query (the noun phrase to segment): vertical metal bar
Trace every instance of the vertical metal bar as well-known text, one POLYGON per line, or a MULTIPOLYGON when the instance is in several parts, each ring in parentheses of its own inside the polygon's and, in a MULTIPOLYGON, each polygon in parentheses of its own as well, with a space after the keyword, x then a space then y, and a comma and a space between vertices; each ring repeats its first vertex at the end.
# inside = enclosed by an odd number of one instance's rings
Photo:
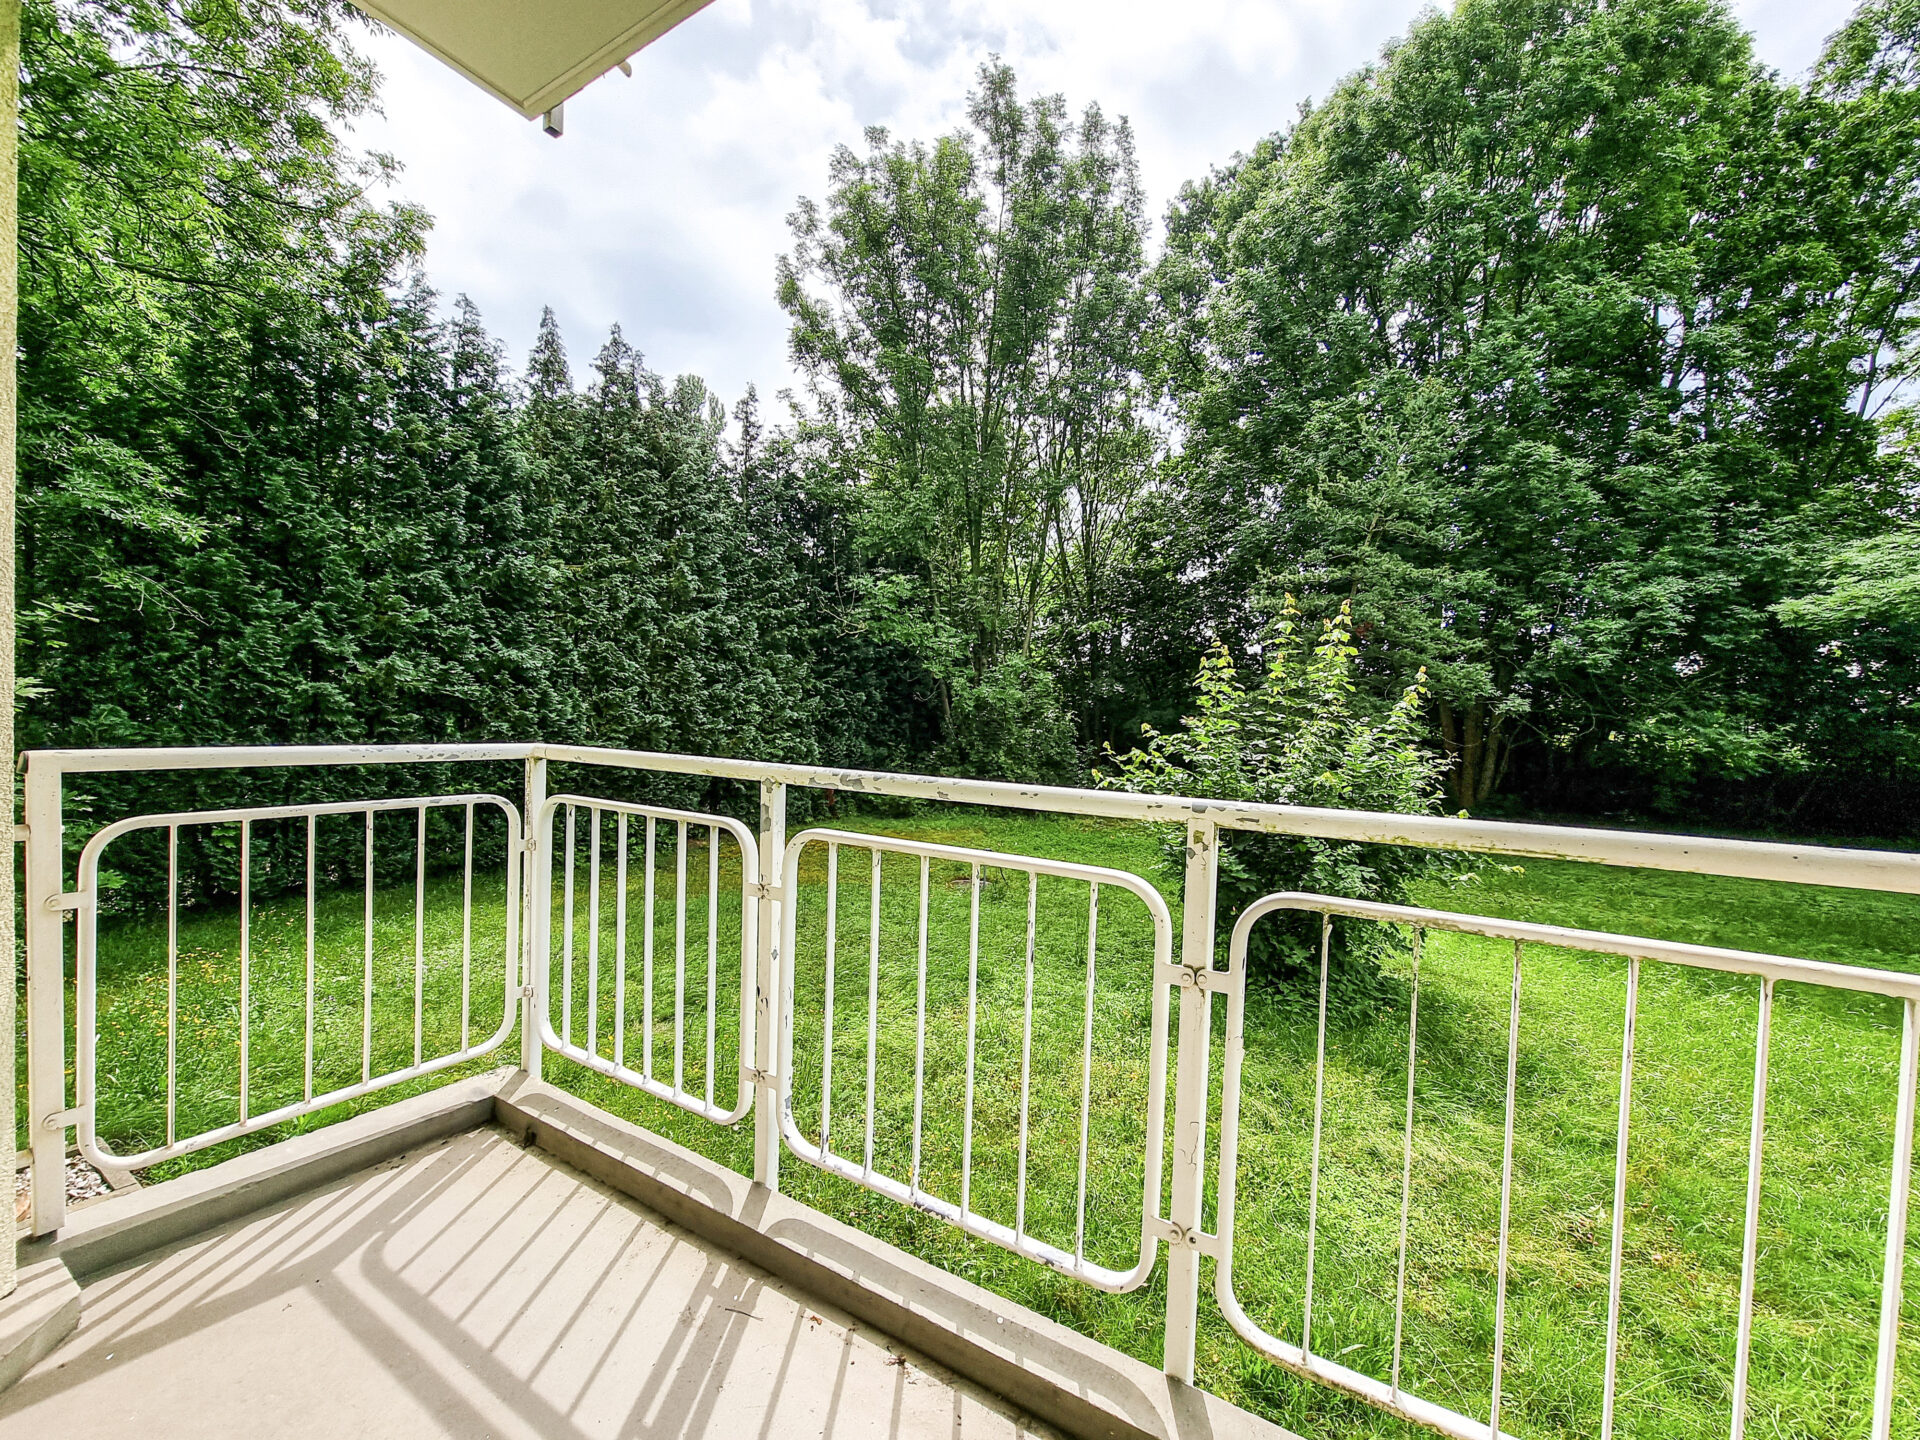
POLYGON ((911 1194, 918 1195, 920 1187, 924 1092, 929 895, 929 858, 924 855, 920 858, 918 916, 914 1091, 909 1186, 911 1194))
POLYGON ((1035 964, 1038 872, 1029 872, 1024 985, 1015 1231, 1016 1241, 1024 1237, 1030 1117, 1032 1025, 1035 964))
MULTIPOLYGON (((1214 1276, 1216 1300, 1225 1305, 1234 1294, 1233 1269, 1237 1231, 1236 1195, 1239 1157, 1239 1130, 1245 1051, 1245 1025, 1247 956, 1236 924, 1236 941, 1229 946, 1228 965, 1223 975, 1226 1006, 1220 1086, 1221 1106, 1218 1133, 1219 1157, 1215 1203, 1215 1232, 1217 1239, 1214 1276)), ((1155 998, 1164 1007, 1164 991, 1155 998)))
MULTIPOLYGON (((763 1097, 771 1108, 770 1118, 775 1152, 773 1179, 777 1182, 778 1151, 785 1138, 787 1122, 792 1119, 792 1091, 795 1074, 793 1040, 796 1013, 797 966, 792 958, 797 944, 799 851, 795 849, 783 856, 780 864, 767 867, 779 877, 779 888, 772 893, 786 898, 773 907, 773 916, 782 926, 772 953, 774 1038, 771 1046, 773 1070, 764 1079, 772 1081, 763 1097), (793 889, 788 889, 790 869, 793 889)), ((780 791, 780 833, 783 837, 785 790, 780 791)))
POLYGON ((876 1102, 875 1097, 878 1027, 877 1021, 880 939, 882 853, 877 849, 872 852, 870 904, 869 962, 864 1145, 864 1171, 871 1178, 873 1167, 876 1102))
MULTIPOLYGON (((42 756, 29 758, 22 800, 27 828, 24 906, 27 971, 29 1115, 32 1156, 32 1234, 47 1235, 64 1224, 66 1130, 49 1122, 66 1108, 66 1018, 65 913, 57 907, 63 884, 62 775, 55 762, 42 756)), ((0 1083, 13 1084, 10 1075, 0 1083)))
POLYGON ((522 922, 525 912, 527 872, 538 868, 538 857, 532 857, 532 840, 523 828, 524 821, 503 810, 507 826, 502 894, 503 902, 502 962, 503 966, 502 1025, 510 1024, 515 1012, 515 979, 521 979, 520 1007, 523 1015, 536 1013, 531 996, 534 987, 523 979, 533 968, 530 951, 525 948, 522 922))
POLYGON ((705 1102, 711 1108, 714 1098, 715 1054, 717 991, 717 956, 720 828, 710 825, 708 851, 708 906, 705 1026, 705 1102))
POLYGON ((1083 1050, 1076 1203, 1076 1226, 1075 1261, 1084 1261, 1088 1156, 1091 1106, 1091 1067, 1096 967, 1099 884, 1090 884, 1088 940, 1083 1025, 1083 1050))
POLYGON ((250 1025, 251 911, 251 820, 240 821, 239 896, 240 925, 239 930, 239 1061, 238 1094, 239 1118, 243 1121, 249 1118, 250 1025))
MULTIPOLYGON (((308 815, 305 902, 305 934, 303 1100, 312 1100, 315 1052, 316 907, 317 901, 317 815, 308 815)), ((177 913, 170 920, 174 939, 177 943, 177 913)))
POLYGON ((524 887, 517 896, 510 884, 514 875, 513 836, 509 835, 509 890, 506 896, 509 943, 513 936, 516 909, 526 918, 521 930, 521 1069, 536 1080, 541 1074, 545 1049, 543 1033, 551 940, 551 818, 546 816, 547 760, 536 756, 526 761, 524 822, 530 829, 521 839, 530 861, 525 868, 524 887))
MULTIPOLYGON (((167 1036, 166 1144, 171 1147, 176 1142, 177 1090, 178 969, 178 825, 169 825, 168 830, 168 899, 167 944, 168 965, 167 1036)), ((307 1076, 306 1099, 311 1097, 312 1014, 312 962, 311 925, 309 921, 307 975, 307 1076)), ((311 851, 309 865, 309 896, 311 892, 311 851)))
POLYGON ((674 1067, 673 1090, 676 1096, 683 1093, 684 1067, 684 995, 685 989, 686 891, 688 827, 686 821, 678 821, 676 836, 675 986, 674 991, 674 1067))
POLYGON ((1640 962, 1637 957, 1629 957, 1623 1033, 1620 1091, 1616 1138, 1616 1159, 1610 1257, 1608 1319, 1602 1410, 1601 1440, 1611 1440, 1615 1411, 1620 1308, 1623 1284, 1624 1235, 1628 1169, 1628 1145, 1632 1094, 1640 962))
POLYGON ((423 804, 417 812, 416 869, 416 893, 414 939, 414 985, 413 1064, 418 1067, 423 1057, 424 957, 425 876, 427 807, 423 804))
POLYGON ((56 1117, 55 1123, 63 1132, 68 1125, 77 1123, 82 1141, 93 1137, 98 1075, 98 1022, 97 999, 98 961, 98 884, 88 884, 75 916, 74 1055, 73 1065, 75 1117, 56 1117))
POLYGON ((616 818, 616 895, 614 1064, 624 1067, 625 1009, 629 851, 629 815, 621 810, 616 818))
POLYGON ((776 1075, 786 994, 780 951, 781 906, 792 898, 780 896, 780 876, 786 848, 786 786, 781 782, 763 781, 760 788, 759 874, 755 1013, 755 1181, 772 1189, 778 1190, 780 1147, 780 1076, 776 1075))
POLYGON ((1888 1224, 1878 1342, 1871 1440, 1889 1440, 1893 1413, 1894 1387, 1914 1151, 1916 1092, 1920 1087, 1920 1001, 1910 999, 1904 1002, 1899 1094, 1897 1099, 1888 1224))
POLYGON ((470 1047, 471 966, 472 952, 474 831, 475 827, 475 804, 469 801, 465 807, 463 858, 463 914, 462 937, 461 1022, 460 1048, 462 1053, 470 1047))
MULTIPOLYGON (((1211 1028, 1211 991, 1196 983, 1181 985, 1174 1105, 1173 1154, 1168 1219, 1186 1233, 1199 1234, 1202 1228, 1211 1028)), ((1181 963, 1193 980, 1213 968, 1217 898, 1217 827, 1210 821, 1195 821, 1188 826, 1182 920, 1181 963)), ((1197 1330, 1200 1254, 1187 1244, 1169 1247, 1167 1316, 1163 1363, 1166 1373, 1185 1382, 1192 1382, 1197 1330)))
POLYGON ((970 866, 970 903, 967 1016, 960 1208, 963 1217, 970 1213, 971 1155, 974 1109, 979 931, 980 867, 976 862, 970 866))
POLYGON ((571 1020, 573 1005, 573 975, 575 944, 575 913, 576 825, 576 806, 569 804, 565 808, 564 842, 565 846, 562 923, 563 927, 563 961, 562 974, 563 992, 560 1036, 563 1044, 572 1045, 571 1020))
POLYGON ((1504 1325, 1506 1308, 1516 1101, 1517 1057, 1520 1012, 1522 943, 1514 941, 1510 1007, 1503 1157, 1490 1427, 1490 1435, 1496 1439, 1500 1434, 1504 1349, 1504 1325))
POLYGON ((1763 976, 1759 1006, 1749 1152, 1749 1169, 1743 1243, 1742 1276, 1732 1397, 1731 1438, 1741 1440, 1745 1432, 1754 1292, 1757 1272, 1757 1236, 1761 1196, 1771 1021, 1775 981, 1763 976))
POLYGON ((654 1023, 653 990, 655 912, 655 874, 657 827, 656 817, 648 816, 646 822, 644 848, 643 923, 643 1003, 642 1074, 651 1078, 653 1063, 653 1033, 654 1023))
POLYGON ((1409 1224, 1415 1105, 1415 1079, 1420 969, 1424 943, 1424 928, 1416 926, 1413 932, 1413 962, 1408 1035, 1406 1108, 1403 1141, 1402 1197, 1400 1210, 1394 1334, 1390 1388, 1397 1394, 1400 1388, 1409 1224))
MULTIPOLYGON (((9 2, 0 16, 0 178, 0 290, 0 533, 7 537, 4 553, 0 553, 0 752, 9 762, 9 786, 16 754, 17 656, 17 538, 19 273, 18 255, 19 99, 21 5, 9 2)), ((14 846, 28 834, 15 825, 12 791, 0 815, 0 957, 0 1076, 4 1076, 4 1100, 0 1102, 0 1133, 11 1147, 17 1123, 16 982, 15 962, 17 889, 14 846)), ((16 1251, 10 1232, 0 1247, 0 1298, 13 1294, 17 1281, 16 1251)), ((30 1109, 27 1118, 31 1130, 38 1121, 30 1109)))
POLYGON ((834 1052, 835 983, 837 966, 837 922, 838 844, 828 842, 827 909, 825 935, 825 968, 823 1010, 823 1041, 821 1083, 820 1144, 823 1154, 830 1152, 832 1063, 834 1052))
POLYGON ((1308 1233, 1301 1347, 1303 1353, 1311 1353, 1311 1330, 1317 1238, 1317 1205, 1322 1148, 1325 1088, 1327 1021, 1332 915, 1323 914, 1320 944, 1320 979, 1317 1028, 1316 1084, 1310 1169, 1308 1233))
POLYGON ((374 953, 375 949, 374 910, 375 860, 374 839, 375 811, 369 810, 365 813, 365 825, 363 858, 364 876, 363 924, 364 934, 363 979, 362 1070, 362 1083, 371 1079, 374 953))
POLYGON ((601 843, 602 812, 599 806, 589 806, 591 833, 589 844, 590 882, 587 992, 586 997, 586 1050, 589 1055, 597 1053, 597 1005, 599 984, 601 871, 602 867, 601 843))

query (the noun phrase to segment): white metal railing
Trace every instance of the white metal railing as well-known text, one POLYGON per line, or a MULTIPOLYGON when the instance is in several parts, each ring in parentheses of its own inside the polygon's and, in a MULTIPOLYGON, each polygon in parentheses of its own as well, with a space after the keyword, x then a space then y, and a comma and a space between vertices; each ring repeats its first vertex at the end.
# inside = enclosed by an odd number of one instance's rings
POLYGON ((876 1193, 942 1218, 961 1230, 1110 1292, 1133 1290, 1146 1282, 1156 1259, 1161 1213, 1172 923, 1164 901, 1154 887, 1133 874, 1106 868, 830 829, 811 829, 795 837, 786 847, 781 893, 795 896, 802 856, 808 845, 823 845, 827 853, 819 1139, 808 1140, 793 1112, 797 903, 784 906, 779 1095, 782 1136, 792 1154, 876 1193), (1151 1006, 1138 1255, 1135 1265, 1121 1271, 1087 1259, 1088 1172, 1100 891, 1102 885, 1131 894, 1144 904, 1152 925, 1151 1006), (1075 1241, 1070 1251, 1029 1234, 1026 1221, 1031 1123, 1033 1015, 1039 880, 1043 875, 1083 883, 1088 887, 1076 1168, 1075 1241), (1015 1196, 1012 1224, 991 1219, 972 1205, 983 871, 1024 873, 1027 883, 1015 1196), (928 1185, 922 1166, 926 1080, 930 872, 933 860, 966 867, 969 902, 966 1029, 961 1154, 957 1197, 942 1197, 928 1185), (887 1173, 874 1162, 881 971, 882 858, 890 854, 918 860, 913 1076, 909 1166, 905 1178, 887 1173), (860 1160, 832 1149, 832 1099, 839 858, 844 848, 870 855, 865 1061, 860 1160))
MULTIPOLYGON (((1891 1434, 1920 1040, 1920 976, 1311 896, 1269 896, 1239 916, 1224 970, 1216 962, 1217 860, 1223 834, 1254 831, 1920 894, 1920 855, 1153 796, 571 746, 564 745, 311 747, 35 752, 27 757, 25 781, 30 1111, 34 1155, 33 1230, 43 1234, 61 1224, 60 1157, 69 1126, 94 1150, 93 958, 79 965, 76 1105, 66 1106, 64 912, 84 908, 109 831, 91 841, 78 892, 65 893, 60 839, 63 779, 81 773, 513 761, 525 765, 524 812, 495 797, 453 795, 325 807, 219 812, 219 823, 409 807, 496 803, 532 819, 523 845, 509 845, 509 996, 520 1001, 521 1066, 537 1075, 548 1050, 723 1125, 753 1118, 755 1180, 778 1188, 781 1151, 1108 1290, 1138 1285, 1167 1246, 1165 1370, 1192 1380, 1203 1255, 1214 1260, 1217 1304, 1240 1339, 1285 1368, 1457 1437, 1500 1434, 1506 1311, 1496 1299, 1494 1382, 1486 1419, 1470 1418, 1411 1392, 1401 1372, 1411 1157, 1412 1073, 1419 1041, 1418 985, 1408 1023, 1408 1127, 1403 1144, 1394 1351, 1385 1380, 1313 1351, 1311 1281, 1325 1084, 1324 978, 1307 1245, 1308 1297, 1297 1342, 1268 1333, 1250 1318, 1234 1290, 1234 1190, 1241 1134, 1246 934, 1262 917, 1284 908, 1506 939, 1517 947, 1508 996, 1506 1141, 1502 1162, 1499 1272, 1504 1275, 1512 1201, 1520 946, 1544 944, 1625 957, 1630 971, 1617 1130, 1603 1432, 1614 1422, 1635 1011, 1641 963, 1692 966, 1759 978, 1759 1017, 1731 1433, 1741 1440, 1747 1403, 1772 997, 1781 980, 1894 997, 1905 1009, 1872 1407, 1874 1440, 1891 1434), (902 1177, 868 1147, 875 1082, 864 1082, 860 1159, 833 1145, 831 999, 821 1011, 823 1125, 817 1142, 792 1117, 797 858, 807 845, 828 846, 829 891, 836 890, 840 850, 991 869, 1088 883, 1087 980, 1093 975, 1099 887, 1120 887, 1139 899, 1153 919, 1152 1035, 1141 1160, 1140 1262, 1123 1272, 1090 1263, 1083 1178, 1073 1250, 1032 1236, 1017 1195, 1012 1223, 980 1213, 963 1173, 960 1196, 932 1195, 910 1159, 902 1177), (1184 826, 1188 842, 1177 956, 1170 913, 1151 885, 1117 871, 827 830, 785 838, 789 786, 1184 826), (547 799, 551 764, 741 781, 759 788, 759 825, 576 793, 547 799), (641 946, 639 1067, 631 1064, 631 850, 643 851, 641 910, 658 891, 652 839, 673 826, 675 937, 670 1015, 653 1012, 662 959, 641 946), (705 830, 704 984, 693 987, 707 1030, 696 1084, 686 1076, 688 865, 705 830), (722 839, 733 842, 740 862, 738 1015, 726 1017, 738 1074, 714 1060, 731 968, 720 968, 722 839), (1209 1065, 1215 996, 1227 999, 1226 1052, 1217 1082, 1209 1065), (656 1065, 656 1026, 673 1024, 673 1077, 656 1065), (1216 1234, 1207 1230, 1207 1178, 1217 1180, 1216 1234), (604 939, 608 863, 612 869, 613 940, 604 939), (557 1030, 551 1012, 555 959, 562 987, 557 1030), (1208 1166, 1207 1141, 1217 1117, 1221 1154, 1208 1166), (552 904, 558 894, 562 934, 556 958, 552 904)), ((419 1065, 242 1118, 252 1130, 504 1044, 512 1016, 498 1032, 447 1057, 414 1056, 419 1065)), ((1034 1105, 1072 1103, 1084 1137, 1089 1085, 1073 1096, 1037 1092, 1023 1063, 1017 1145, 1024 1158, 1034 1105)), ((873 1074, 876 961, 869 942, 867 1070, 873 1074)), ((137 817, 125 829, 216 821, 205 815, 137 817)), ((210 1144, 235 1130, 169 1138, 169 1145, 210 1144)), ((820 957, 828 975, 838 963, 831 938, 820 957)), ((1089 1028, 1081 1029, 1082 1077, 1090 1061, 1089 1028)), ((1089 1166, 1084 1139, 1074 1160, 1082 1178, 1089 1166)), ((970 983, 978 977, 977 939, 968 958, 970 983)), ((965 1082, 971 1092, 977 1056, 967 1055, 965 1082)))
MULTIPOLYGON (((533 967, 536 1007, 546 1048, 595 1071, 725 1126, 744 1118, 754 1099, 750 1067, 735 1064, 732 1099, 716 1102, 717 1057, 716 1016, 723 996, 719 982, 721 837, 733 840, 740 859, 738 997, 750 997, 757 942, 754 891, 759 866, 753 832, 729 817, 574 795, 559 795, 546 800, 535 828, 543 860, 533 886, 538 954, 533 967), (691 836, 702 829, 707 833, 703 1010, 702 1083, 695 1091, 686 1087, 688 868, 691 836), (671 1042, 671 1081, 655 1075, 656 937, 659 826, 673 826, 671 1042), (630 824, 640 820, 640 988, 637 1011, 641 1060, 637 1070, 628 1064, 629 998, 630 824), (552 829, 564 818, 561 870, 561 1016, 557 1031, 552 1024, 552 829), (613 820, 611 886, 614 933, 607 957, 612 1011, 603 1049, 599 1007, 602 989, 604 838, 607 816, 613 820), (584 969, 583 1044, 574 1040, 577 949, 584 969), (585 813, 585 917, 579 899, 580 820, 585 813), (577 939, 579 918, 587 922, 584 945, 577 939)), ((754 1007, 737 1002, 737 1057, 752 1056, 754 1039, 754 1007)))
POLYGON ((1782 981, 1894 998, 1903 1004, 1903 1027, 1871 1431, 1876 1440, 1889 1436, 1913 1156, 1916 1075, 1920 1068, 1920 976, 1739 951, 1300 893, 1265 896, 1242 913, 1233 930, 1227 971, 1213 973, 1228 1002, 1220 1126, 1216 1299, 1235 1333, 1290 1371, 1348 1392, 1390 1413, 1466 1440, 1505 1433, 1500 1430, 1514 1162, 1514 1144, 1523 948, 1532 945, 1621 957, 1628 963, 1616 1139, 1601 1440, 1614 1433, 1636 1026, 1641 963, 1647 961, 1758 978, 1756 1040, 1738 1322, 1730 1411, 1730 1435, 1740 1440, 1746 1427, 1769 1061, 1769 1039, 1775 988, 1782 981), (1414 1072, 1418 1038, 1420 962, 1427 930, 1449 931, 1510 941, 1513 949, 1509 994, 1492 1382, 1487 1420, 1468 1417, 1401 1388, 1414 1127, 1414 1072), (1326 1087, 1329 941, 1334 915, 1411 927, 1413 961, 1391 1369, 1388 1380, 1364 1374, 1311 1350, 1315 1247, 1326 1087), (1260 919, 1279 911, 1304 911, 1321 915, 1319 1000, 1304 1302, 1297 1344, 1272 1335, 1250 1318, 1234 1290, 1235 1211, 1249 936, 1260 919))
POLYGON ((75 1114, 80 1152, 93 1163, 137 1169, 239 1137, 485 1056, 505 1042, 514 1025, 514 975, 518 958, 517 909, 521 817, 512 802, 498 795, 474 794, 228 809, 139 816, 108 825, 91 837, 78 858, 78 890, 66 900, 77 913, 75 1114), (101 858, 113 841, 141 829, 167 832, 167 966, 165 1142, 128 1156, 111 1152, 99 1140, 96 989, 101 858), (238 831, 237 1119, 183 1136, 178 1126, 179 936, 179 843, 181 830, 230 825, 238 831), (251 1023, 254 830, 261 823, 305 821, 303 1060, 301 1097, 257 1112, 252 1105, 251 1023), (318 827, 322 817, 363 817, 364 849, 363 971, 358 1082, 315 1092, 315 996, 318 827), (377 815, 413 813, 416 835, 411 1063, 374 1073, 375 907, 375 824, 377 815), (430 1056, 424 1046, 429 813, 437 809, 463 810, 459 1046, 430 1056), (472 1039, 473 915, 475 809, 495 806, 507 822, 502 1014, 497 1026, 476 1044, 472 1039))

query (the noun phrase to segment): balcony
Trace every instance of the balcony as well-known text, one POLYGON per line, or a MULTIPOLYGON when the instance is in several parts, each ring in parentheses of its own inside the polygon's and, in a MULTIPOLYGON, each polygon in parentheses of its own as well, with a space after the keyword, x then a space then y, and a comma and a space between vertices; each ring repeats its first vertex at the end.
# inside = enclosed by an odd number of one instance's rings
MULTIPOLYGON (((1281 894, 1217 915, 1221 840, 1251 830, 1870 890, 1920 892, 1920 856, 1203 801, 554 746, 34 753, 26 771, 31 1204, 20 1291, 0 1316, 0 1436, 61 1433, 115 1415, 153 1432, 1227 1436, 1289 1433, 1206 1389, 1220 1377, 1278 1376, 1328 1397, 1326 1433, 1635 1433, 1648 1419, 1626 1382, 1663 1329, 1644 1276, 1682 1254, 1706 1303, 1724 1278, 1727 1324, 1705 1344, 1707 1389, 1735 1435, 1775 1394, 1800 1338, 1820 1336, 1835 1433, 1912 1434, 1916 1350, 1901 1324, 1920 1034, 1920 976, 1328 895, 1281 894), (800 789, 1185 828, 1187 868, 1177 891, 1123 868, 836 823, 789 831, 789 799, 800 789), (374 765, 521 777, 517 794, 474 787, 119 817, 93 830, 71 866, 55 842, 75 778, 183 769, 331 778, 374 765), (1831 1132, 1832 1189, 1850 1198, 1812 1270, 1781 1284, 1784 1221, 1766 1167, 1811 1112, 1774 1077, 1775 1015, 1796 1054, 1839 1055, 1840 1016, 1866 1024, 1882 1086, 1847 1090, 1860 1134, 1831 1132), (1701 1072, 1675 1072, 1671 1033, 1751 1068, 1724 1150, 1695 1157, 1740 1203, 1711 1235, 1651 1241, 1648 1142, 1673 1104, 1726 1105, 1701 1072), (1607 1131, 1555 1152, 1588 1154, 1578 1178, 1548 1175, 1538 1061, 1575 1003, 1616 1014, 1607 1131), (1468 1049, 1498 1122, 1446 1192, 1468 1246, 1436 1243, 1415 1160, 1452 1104, 1421 1090, 1431 1049, 1468 1049), (1333 925, 1399 927, 1412 960, 1403 1030, 1361 1054, 1328 989, 1333 925), (1281 1007, 1248 976, 1251 939, 1290 911, 1320 917, 1320 988, 1281 1007), (1473 1374, 1449 1374, 1424 1347, 1433 1293, 1465 1293, 1488 1321, 1473 1374), (1551 1310, 1574 1313, 1592 1363, 1560 1413, 1532 1351, 1551 1310), (1555 1201, 1581 1225, 1590 1276, 1541 1262, 1540 1187, 1595 1190, 1555 1201), (144 1188, 68 1207, 60 1181, 70 1133, 87 1161, 150 1176, 144 1188), (649 799, 647 786, 688 777, 758 798, 758 821, 649 799), (1382 1104, 1405 1118, 1386 1154, 1351 1154, 1347 1116, 1382 1104), (1263 1053, 1291 1025, 1297 1062, 1263 1053)), ((1825 1203, 1796 1168, 1783 1202, 1797 1214, 1825 1203)))

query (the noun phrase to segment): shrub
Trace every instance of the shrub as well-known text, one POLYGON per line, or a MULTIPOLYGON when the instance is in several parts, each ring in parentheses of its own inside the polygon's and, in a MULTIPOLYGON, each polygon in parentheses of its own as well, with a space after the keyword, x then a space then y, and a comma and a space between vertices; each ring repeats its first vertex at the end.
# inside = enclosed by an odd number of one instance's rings
MULTIPOLYGON (((1279 619, 1265 637, 1258 678, 1244 682, 1224 644, 1204 655, 1197 680, 1197 713, 1166 734, 1143 725, 1143 744, 1126 755, 1107 750, 1112 770, 1095 778, 1104 787, 1224 800, 1417 814, 1440 814, 1445 763, 1422 745, 1421 712, 1427 700, 1424 671, 1384 713, 1364 714, 1357 688, 1350 604, 1323 624, 1316 644, 1290 595, 1279 619)), ((1462 871, 1463 856, 1427 850, 1235 831, 1223 839, 1219 872, 1220 934, 1224 939, 1239 912, 1263 895, 1288 889, 1393 903, 1405 901, 1415 878, 1462 871)), ((1286 983, 1318 976, 1318 917, 1304 912, 1274 915, 1256 927, 1250 940, 1249 971, 1286 983)), ((1399 941, 1391 927, 1355 921, 1335 926, 1332 971, 1341 990, 1370 992, 1377 988, 1380 958, 1399 941)), ((1183 863, 1184 834, 1167 839, 1168 862, 1183 863)))
POLYGON ((1054 678, 1043 663, 1017 654, 999 658, 977 680, 962 669, 948 676, 950 703, 946 738, 934 756, 936 772, 1027 783, 1066 783, 1079 767, 1072 728, 1054 678))

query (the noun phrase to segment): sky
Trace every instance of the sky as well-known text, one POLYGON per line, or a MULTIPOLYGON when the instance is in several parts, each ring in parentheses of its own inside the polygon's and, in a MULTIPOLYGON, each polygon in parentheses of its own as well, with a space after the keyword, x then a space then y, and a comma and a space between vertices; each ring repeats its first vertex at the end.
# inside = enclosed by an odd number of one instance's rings
MULTIPOLYGON (((566 104, 565 137, 556 140, 390 32, 362 40, 384 76, 382 115, 361 121, 353 139, 403 163, 394 193, 434 215, 427 276, 444 297, 469 294, 517 368, 525 359, 544 305, 553 307, 578 376, 615 323, 660 374, 698 373, 729 404, 753 382, 765 401, 796 381, 786 358, 786 321, 774 298, 775 257, 789 247, 786 220, 799 196, 823 197, 830 153, 877 124, 904 138, 929 138, 957 128, 978 64, 994 53, 1011 63, 1025 93, 1060 92, 1075 111, 1090 101, 1132 120, 1151 214, 1158 216, 1181 186, 1276 129, 1405 29, 1423 0, 866 0, 718 0, 634 58, 632 79, 610 72, 566 104)), ((1762 60, 1791 76, 1803 74, 1852 7, 1848 0, 1734 0, 1762 60)))

